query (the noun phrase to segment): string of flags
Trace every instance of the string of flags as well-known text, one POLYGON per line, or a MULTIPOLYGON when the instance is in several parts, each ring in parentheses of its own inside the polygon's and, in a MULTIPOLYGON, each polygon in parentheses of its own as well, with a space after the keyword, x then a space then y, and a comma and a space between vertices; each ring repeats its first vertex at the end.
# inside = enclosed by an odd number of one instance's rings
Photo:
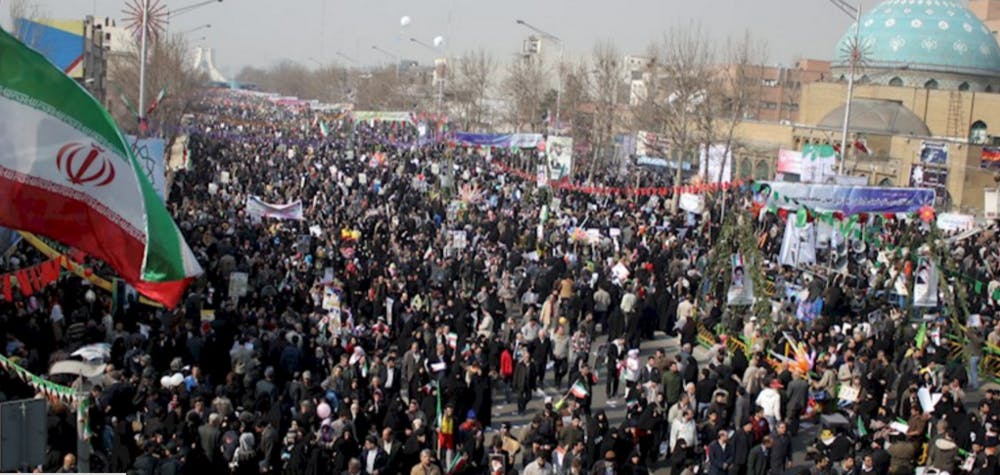
MULTIPOLYGON (((794 205, 799 209, 795 212, 798 226, 804 226, 806 222, 817 220, 836 227, 844 236, 862 240, 867 244, 896 253, 892 256, 898 258, 901 254, 902 248, 890 242, 883 240, 877 232, 863 232, 858 225, 868 222, 871 217, 865 213, 849 216, 839 212, 826 212, 818 211, 802 203, 796 199, 774 192, 764 184, 754 183, 752 187, 752 192, 762 194, 766 202, 767 198, 794 205)), ((949 273, 949 277, 959 278, 972 286, 973 292, 977 295, 988 295, 992 300, 1000 302, 1000 286, 989 293, 988 283, 971 276, 955 273, 949 273)), ((926 206, 908 216, 912 219, 916 218, 926 223, 932 222, 936 216, 933 207, 926 206)), ((790 214, 787 210, 772 205, 768 210, 777 214, 784 219, 790 214)), ((762 204, 755 202, 754 215, 764 208, 762 204)), ((896 219, 896 214, 888 213, 882 217, 886 219, 896 219)), ((876 261, 875 266, 880 267, 882 262, 876 261)))
MULTIPOLYGON (((564 178, 560 180, 545 179, 545 185, 552 188, 594 195, 615 196, 670 196, 676 194, 699 194, 727 190, 737 188, 749 182, 749 180, 738 179, 730 182, 710 183, 668 187, 614 187, 578 184, 570 182, 564 178)), ((526 171, 513 168, 499 161, 492 161, 493 165, 503 172, 528 181, 538 181, 538 175, 526 171)))
POLYGON ((48 398, 56 398, 68 403, 72 403, 78 399, 75 392, 72 388, 60 385, 28 371, 1 354, 0 357, 0 369, 13 374, 37 391, 43 394, 48 398))
MULTIPOLYGON (((769 201, 786 203, 796 207, 795 217, 797 226, 802 227, 808 222, 817 221, 823 222, 836 228, 843 236, 861 240, 878 247, 883 247, 891 251, 897 249, 893 244, 884 242, 877 233, 865 233, 857 226, 868 222, 871 217, 867 212, 848 216, 838 211, 819 211, 793 198, 773 190, 765 184, 753 183, 750 187, 754 193, 763 195, 763 201, 755 201, 751 208, 755 216, 764 208, 763 203, 769 201)), ((918 218, 927 223, 933 221, 935 217, 935 210, 929 206, 925 206, 908 217, 913 218, 918 218)), ((787 219, 790 213, 785 209, 773 204, 766 209, 776 214, 783 219, 787 219)), ((896 213, 885 213, 882 218, 889 220, 896 220, 896 213)))
POLYGON ((13 299, 14 294, 13 287, 19 288, 24 297, 28 297, 58 281, 63 267, 68 268, 75 263, 83 262, 84 255, 74 250, 72 256, 58 255, 37 265, 0 275, 0 285, 2 285, 2 298, 10 303, 13 299))

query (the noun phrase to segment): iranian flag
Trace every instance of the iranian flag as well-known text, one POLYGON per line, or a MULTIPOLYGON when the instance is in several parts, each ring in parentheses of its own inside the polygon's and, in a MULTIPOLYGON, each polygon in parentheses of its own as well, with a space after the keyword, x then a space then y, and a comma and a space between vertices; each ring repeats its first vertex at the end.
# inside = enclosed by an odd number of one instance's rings
POLYGON ((0 204, 0 225, 42 235, 83 251, 106 262, 127 282, 145 296, 169 307, 177 306, 187 286, 202 270, 111 117, 83 88, 39 54, 0 29, 0 204))
POLYGON ((585 386, 582 382, 578 380, 573 385, 570 389, 570 393, 575 397, 579 399, 582 399, 587 397, 589 393, 585 386))
POLYGON ((329 131, 325 123, 326 122, 321 121, 319 125, 320 125, 320 131, 323 138, 324 138, 328 137, 329 133, 329 131))
POLYGON ((163 87, 159 92, 152 102, 148 107, 146 114, 147 116, 152 114, 158 107, 165 98, 167 93, 166 87, 163 87))

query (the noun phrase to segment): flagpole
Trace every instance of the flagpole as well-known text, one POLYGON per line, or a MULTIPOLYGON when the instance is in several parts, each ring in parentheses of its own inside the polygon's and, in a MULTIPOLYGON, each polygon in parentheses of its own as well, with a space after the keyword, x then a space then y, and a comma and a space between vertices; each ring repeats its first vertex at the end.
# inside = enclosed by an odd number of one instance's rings
POLYGON ((578 378, 574 383, 569 386, 569 388, 556 404, 554 407, 558 410, 561 408, 566 398, 572 393, 572 389, 576 384, 582 380, 578 378))
POLYGON ((138 135, 142 133, 142 125, 145 118, 145 90, 147 50, 147 35, 148 9, 148 0, 142 0, 142 19, 140 35, 140 56, 138 114, 140 127, 138 135))

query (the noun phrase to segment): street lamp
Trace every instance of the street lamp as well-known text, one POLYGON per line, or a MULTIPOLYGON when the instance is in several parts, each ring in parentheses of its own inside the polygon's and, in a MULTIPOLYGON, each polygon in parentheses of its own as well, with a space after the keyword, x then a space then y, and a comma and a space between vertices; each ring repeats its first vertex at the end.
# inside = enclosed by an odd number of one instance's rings
POLYGON ((339 57, 347 61, 352 64, 357 65, 358 63, 356 60, 349 56, 338 50, 335 54, 339 57))
POLYGON ((210 24, 204 24, 197 27, 184 31, 179 34, 184 35, 185 35, 204 29, 208 29, 212 27, 212 25, 210 24))
POLYGON ((168 11, 168 19, 182 14, 188 13, 199 8, 212 4, 217 3, 222 3, 224 0, 205 0, 192 4, 180 7, 174 10, 168 11))
MULTIPOLYGON (((446 69, 443 69, 441 75, 438 81, 438 91, 437 106, 438 114, 443 114, 443 103, 444 83, 446 75, 446 69)), ((410 41, 423 47, 429 50, 437 55, 439 53, 438 49, 416 38, 411 37, 410 41)), ((445 63, 445 68, 447 68, 447 63, 445 63)), ((435 70, 437 65, 435 63, 435 70)))
POLYGON ((564 50, 564 43, 559 37, 540 29, 520 19, 516 19, 516 23, 529 29, 541 36, 542 38, 557 42, 560 48, 559 55, 558 80, 556 103, 555 120, 557 131, 560 124, 560 119, 562 80, 562 65, 564 50))
POLYGON ((400 72, 399 60, 399 56, 376 45, 372 45, 372 49, 381 53, 387 56, 393 60, 395 64, 397 79, 400 72))
POLYGON ((852 102, 856 68, 861 59, 862 53, 860 39, 860 22, 862 7, 860 1, 857 6, 849 4, 846 0, 828 0, 843 12, 854 19, 855 24, 854 35, 849 53, 849 71, 846 103, 842 127, 842 132, 840 150, 841 154, 838 175, 843 175, 845 162, 847 157, 847 141, 852 102))

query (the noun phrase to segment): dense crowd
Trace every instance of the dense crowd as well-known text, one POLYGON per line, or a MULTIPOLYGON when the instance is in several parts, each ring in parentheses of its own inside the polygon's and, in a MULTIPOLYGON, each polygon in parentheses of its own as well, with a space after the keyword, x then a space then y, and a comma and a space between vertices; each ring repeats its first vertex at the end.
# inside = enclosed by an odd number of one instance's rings
MULTIPOLYGON (((871 245, 845 275, 775 264, 783 226, 778 213, 750 214, 757 189, 733 188, 724 199, 730 218, 753 228, 774 310, 765 316, 748 307, 729 307, 717 274, 725 223, 722 199, 712 196, 704 213, 671 213, 670 198, 596 195, 547 187, 505 173, 494 161, 531 170, 540 151, 467 149, 404 122, 360 121, 312 113, 278 107, 260 95, 216 91, 205 98, 189 121, 190 167, 173 175, 168 206, 206 272, 175 311, 120 301, 69 276, 32 297, 0 304, 6 356, 38 374, 85 344, 107 343, 109 371, 94 381, 87 418, 92 471, 171 475, 176 473, 391 474, 643 474, 660 468, 675 474, 911 474, 920 466, 950 473, 997 474, 1000 394, 980 388, 979 366, 1000 338, 996 309, 997 236, 990 230, 946 242, 955 275, 942 283, 975 319, 947 304, 928 311, 913 309, 886 281, 895 256, 871 245), (268 203, 304 202, 304 221, 257 219, 245 213, 249 195, 268 203), (808 348, 809 369, 784 356, 786 342, 808 348), (231 285, 234 272, 247 275, 246 291, 231 285), (962 291, 971 281, 984 282, 985 292, 962 291), (598 229, 599 236, 582 236, 577 229, 598 229)), ((48 426, 49 470, 74 471, 77 438, 75 408, 52 400, 48 426)), ((916 248, 933 233, 919 220, 891 220, 879 230, 887 243, 916 248)), ((630 169, 593 175, 598 183, 670 186, 668 177, 630 169)), ((7 400, 35 395, 13 375, 2 374, 0 388, 7 400)), ((11 269, 41 258, 23 243, 4 262, 11 269)))

